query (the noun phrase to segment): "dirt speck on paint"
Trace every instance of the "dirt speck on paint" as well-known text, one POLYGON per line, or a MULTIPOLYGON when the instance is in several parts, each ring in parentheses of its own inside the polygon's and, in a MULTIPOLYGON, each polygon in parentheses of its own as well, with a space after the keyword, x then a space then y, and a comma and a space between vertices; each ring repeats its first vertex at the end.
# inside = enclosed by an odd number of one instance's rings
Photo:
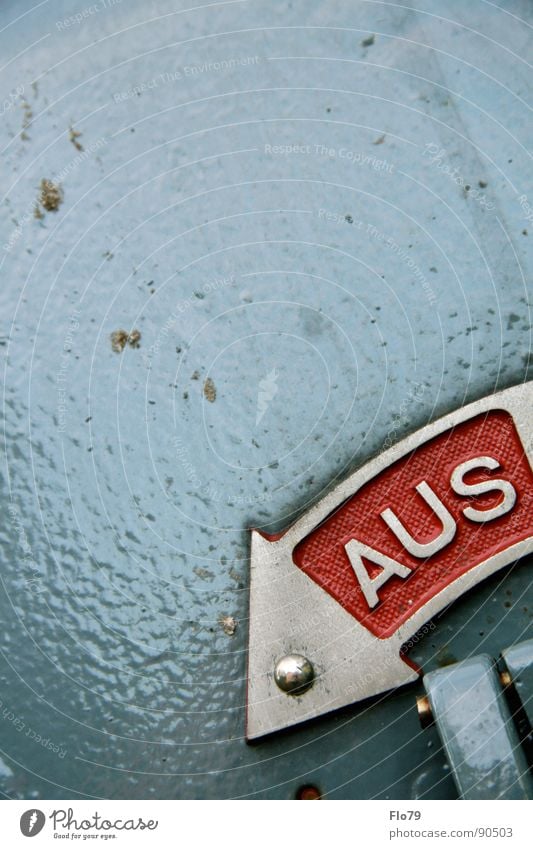
POLYGON ((140 347, 141 333, 138 329, 133 329, 129 335, 128 339, 128 343, 132 348, 136 349, 140 347))
POLYGON ((208 377, 204 383, 203 389, 203 393, 207 401, 213 403, 216 399, 216 388, 214 383, 212 379, 208 377))
POLYGON ((23 117, 22 128, 20 138, 24 140, 28 140, 29 136, 27 135, 26 130, 29 126, 33 118, 33 113, 30 105, 27 100, 23 100, 21 105, 24 111, 23 117))
POLYGON ((83 145, 77 140, 82 136, 81 132, 77 131, 71 126, 69 129, 69 140, 74 146, 78 151, 83 151, 83 145))
POLYGON ((199 566, 193 567, 193 572, 199 577, 204 580, 208 579, 212 579, 215 577, 213 573, 207 569, 199 566))
POLYGON ((42 207, 47 211, 57 211, 63 200, 63 192, 60 185, 54 183, 50 180, 43 178, 40 185, 40 190, 39 201, 42 207))
POLYGON ((219 622, 224 632, 227 636, 232 636, 235 634, 237 627, 237 620, 233 616, 227 615, 220 617, 219 622))
POLYGON ((113 331, 110 335, 111 345, 112 349, 115 353, 119 353, 123 351, 127 343, 129 334, 124 330, 120 329, 119 330, 113 331))
POLYGON ((128 343, 133 348, 139 348, 140 346, 141 334, 139 330, 134 329, 129 333, 122 329, 111 332, 110 337, 112 350, 116 353, 121 353, 128 343))
POLYGON ((232 566, 229 571, 229 577, 233 580, 238 584, 241 584, 242 580, 242 577, 232 566))

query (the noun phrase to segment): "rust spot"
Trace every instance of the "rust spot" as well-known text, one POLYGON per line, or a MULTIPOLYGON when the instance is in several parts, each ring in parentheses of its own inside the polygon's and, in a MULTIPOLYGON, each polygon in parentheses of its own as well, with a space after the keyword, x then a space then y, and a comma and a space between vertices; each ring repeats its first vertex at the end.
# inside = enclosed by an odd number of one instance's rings
POLYGON ((209 402, 213 403, 216 399, 216 388, 214 383, 212 379, 208 377, 204 383, 203 392, 205 397, 209 402))
POLYGON ((321 792, 315 785, 309 784, 303 786, 299 788, 296 794, 296 799, 301 800, 317 800, 321 799, 321 792))

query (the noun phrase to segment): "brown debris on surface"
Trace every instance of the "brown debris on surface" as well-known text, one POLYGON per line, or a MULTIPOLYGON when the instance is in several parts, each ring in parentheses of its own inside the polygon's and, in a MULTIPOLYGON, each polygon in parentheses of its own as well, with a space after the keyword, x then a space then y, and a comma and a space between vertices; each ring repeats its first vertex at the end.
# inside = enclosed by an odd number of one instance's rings
POLYGON ((110 334, 111 345, 112 349, 115 353, 121 353, 128 343, 133 348, 139 348, 140 346, 141 334, 139 330, 134 329, 129 333, 122 329, 118 329, 110 334))
POLYGON ((216 388, 214 383, 212 379, 208 377, 204 383, 203 389, 203 393, 207 401, 213 403, 216 399, 216 388))
POLYGON ((128 339, 128 342, 131 347, 136 349, 140 347, 141 334, 139 330, 135 329, 130 332, 128 339))
POLYGON ((127 343, 128 339, 128 334, 125 330, 119 329, 120 330, 113 331, 110 335, 111 344, 112 350, 116 353, 121 353, 124 349, 127 343))
POLYGON ((204 580, 208 579, 212 579, 215 577, 213 573, 207 569, 199 566, 193 567, 193 572, 200 578, 204 580))
POLYGON ((79 151, 83 151, 83 145, 76 140, 82 136, 82 133, 73 129, 72 125, 69 129, 69 140, 75 147, 79 151))
POLYGON ((43 178, 40 185, 40 191, 39 202, 44 209, 48 211, 57 211, 63 200, 63 192, 60 185, 54 183, 50 180, 43 178))
POLYGON ((21 105, 24 111, 22 126, 22 130, 20 136, 24 140, 28 140, 29 136, 27 135, 26 130, 29 126, 33 118, 33 113, 30 105, 27 100, 23 100, 21 105))
POLYGON ((237 628, 237 620, 232 616, 226 615, 228 616, 220 616, 219 622, 225 634, 232 637, 235 633, 237 628))

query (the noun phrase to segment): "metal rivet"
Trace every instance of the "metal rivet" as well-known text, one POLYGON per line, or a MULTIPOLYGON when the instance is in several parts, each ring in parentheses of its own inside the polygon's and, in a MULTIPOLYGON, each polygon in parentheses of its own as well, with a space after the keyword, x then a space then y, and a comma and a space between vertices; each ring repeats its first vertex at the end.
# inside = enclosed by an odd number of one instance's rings
POLYGON ((510 674, 507 670, 500 672, 500 682, 502 686, 502 687, 506 688, 511 686, 512 682, 512 678, 510 674))
POLYGON ((320 790, 314 785, 305 785, 300 787, 296 794, 296 800, 321 800, 321 795, 320 790))
POLYGON ((306 657, 296 654, 290 654, 280 659, 277 663, 275 669, 274 676, 277 686, 284 692, 290 695, 301 695, 311 687, 314 681, 314 669, 312 664, 306 657))
POLYGON ((434 720, 430 703, 428 697, 424 695, 424 696, 417 697, 416 703, 419 717, 422 728, 426 728, 433 724, 434 720))

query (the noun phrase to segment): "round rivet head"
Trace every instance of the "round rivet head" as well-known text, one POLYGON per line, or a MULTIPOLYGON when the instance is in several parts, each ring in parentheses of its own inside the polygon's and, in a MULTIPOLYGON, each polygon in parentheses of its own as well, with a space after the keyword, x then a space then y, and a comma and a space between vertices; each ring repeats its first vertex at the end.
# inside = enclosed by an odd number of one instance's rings
POLYGON ((312 685, 314 681, 314 668, 310 661, 304 656, 297 654, 290 654, 280 659, 277 663, 275 668, 274 677, 277 685, 281 690, 289 695, 299 696, 308 690, 312 685))

